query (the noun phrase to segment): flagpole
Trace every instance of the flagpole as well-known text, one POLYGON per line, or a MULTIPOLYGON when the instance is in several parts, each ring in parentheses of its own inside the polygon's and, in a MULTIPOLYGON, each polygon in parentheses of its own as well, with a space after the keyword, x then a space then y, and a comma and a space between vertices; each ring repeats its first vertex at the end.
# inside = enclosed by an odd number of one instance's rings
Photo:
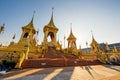
POLYGON ((65 34, 64 36, 64 49, 65 47, 65 34))
POLYGON ((86 53, 88 53, 88 42, 86 40, 86 46, 87 48, 86 53))

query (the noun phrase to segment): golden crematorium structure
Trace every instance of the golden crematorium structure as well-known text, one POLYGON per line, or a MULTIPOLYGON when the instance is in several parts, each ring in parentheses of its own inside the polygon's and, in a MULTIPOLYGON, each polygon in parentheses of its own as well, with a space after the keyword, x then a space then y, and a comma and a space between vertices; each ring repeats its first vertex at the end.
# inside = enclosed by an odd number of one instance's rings
MULTIPOLYGON (((16 44, 13 40, 8 46, 0 46, 0 60, 13 60, 17 63, 15 67, 20 69, 23 64, 25 65, 29 63, 29 67, 30 65, 36 67, 38 63, 38 68, 41 64, 41 66, 46 66, 44 65, 50 64, 47 66, 51 66, 56 64, 60 66, 70 66, 70 64, 73 65, 85 65, 85 61, 88 61, 88 63, 98 63, 100 62, 95 62, 92 60, 98 60, 102 62, 103 63, 107 63, 108 60, 114 60, 115 58, 115 61, 119 60, 119 51, 118 53, 116 48, 115 46, 113 52, 111 53, 107 52, 107 54, 95 40, 93 34, 92 36, 91 49, 90 51, 86 53, 82 52, 82 49, 77 49, 76 42, 77 38, 74 35, 72 31, 72 27, 69 35, 67 39, 68 43, 68 47, 66 48, 62 48, 62 44, 60 44, 59 39, 58 41, 56 35, 59 30, 55 25, 53 19, 53 10, 52 13, 51 18, 48 24, 44 26, 43 30, 44 34, 44 37, 42 42, 39 46, 37 43, 36 37, 38 33, 38 31, 36 31, 33 22, 34 18, 34 14, 30 22, 26 25, 22 27, 22 33, 20 38, 18 42, 16 44), (50 36, 51 41, 48 41, 48 36, 50 36), (54 61, 55 59, 59 61, 54 61), (116 58, 117 55, 117 60, 116 58), (36 66, 33 65, 35 65, 36 63, 36 66), (39 61, 36 61, 37 60, 39 61), (90 62, 91 61, 93 62, 90 62)), ((106 48, 108 51, 109 47, 106 43, 106 48)), ((2 28, 4 25, 0 27, 2 28)))

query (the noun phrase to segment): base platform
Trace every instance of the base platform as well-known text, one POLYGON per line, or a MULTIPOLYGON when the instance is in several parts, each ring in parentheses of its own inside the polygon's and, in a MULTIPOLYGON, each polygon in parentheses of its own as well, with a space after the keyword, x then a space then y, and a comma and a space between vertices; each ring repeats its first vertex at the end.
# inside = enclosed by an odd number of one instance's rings
POLYGON ((40 68, 55 67, 59 67, 74 66, 78 66, 93 65, 97 65, 104 64, 102 63, 98 60, 89 60, 74 58, 40 58, 38 59, 28 59, 23 62, 22 67, 23 68, 40 68))

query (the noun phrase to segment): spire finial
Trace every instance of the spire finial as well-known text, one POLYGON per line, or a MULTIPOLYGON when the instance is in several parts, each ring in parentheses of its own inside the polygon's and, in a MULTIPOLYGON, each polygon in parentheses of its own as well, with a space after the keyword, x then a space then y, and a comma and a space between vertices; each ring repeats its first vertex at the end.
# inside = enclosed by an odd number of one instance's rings
POLYGON ((35 12, 35 10, 34 10, 31 22, 32 24, 33 22, 35 12))
POLYGON ((72 23, 70 23, 71 32, 72 34, 72 23))
POLYGON ((93 31, 91 30, 92 39, 94 36, 93 35, 93 31))
POLYGON ((93 40, 95 41, 92 29, 91 31, 92 39, 93 40))
POLYGON ((54 8, 53 6, 52 9, 52 13, 54 9, 54 8))
POLYGON ((3 26, 5 26, 5 23, 3 23, 3 26))
POLYGON ((53 17, 54 7, 52 7, 52 14, 51 18, 53 19, 53 17))
POLYGON ((72 23, 70 23, 70 27, 72 27, 72 23))

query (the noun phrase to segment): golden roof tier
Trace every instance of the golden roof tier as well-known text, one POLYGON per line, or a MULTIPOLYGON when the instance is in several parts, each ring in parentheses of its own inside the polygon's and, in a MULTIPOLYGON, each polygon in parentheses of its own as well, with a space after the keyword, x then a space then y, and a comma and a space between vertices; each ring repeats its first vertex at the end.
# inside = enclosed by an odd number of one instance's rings
POLYGON ((33 24, 34 14, 33 15, 33 16, 30 22, 29 21, 29 25, 28 23, 27 25, 22 27, 22 30, 26 29, 27 31, 27 29, 30 30, 31 29, 33 33, 36 33, 36 31, 33 24))
POLYGON ((68 36, 67 40, 75 40, 76 42, 76 38, 73 34, 72 29, 71 27, 71 31, 69 37, 68 36))

